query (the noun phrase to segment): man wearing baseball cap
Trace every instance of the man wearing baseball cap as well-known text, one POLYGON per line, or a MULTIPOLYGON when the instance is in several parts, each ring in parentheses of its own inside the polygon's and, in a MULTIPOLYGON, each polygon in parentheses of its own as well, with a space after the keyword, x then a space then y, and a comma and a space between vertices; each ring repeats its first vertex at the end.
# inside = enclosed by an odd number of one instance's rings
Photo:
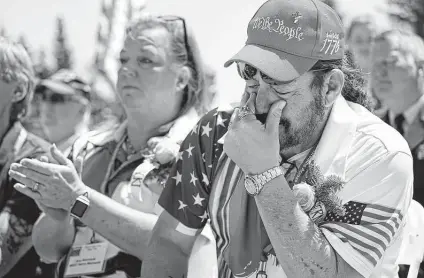
POLYGON ((47 79, 41 80, 37 86, 35 93, 40 96, 41 100, 40 107, 40 120, 43 130, 47 137, 48 141, 57 145, 60 150, 66 152, 77 138, 88 131, 88 127, 90 118, 90 112, 91 88, 85 81, 72 71, 66 69, 62 69, 47 79))
POLYGON ((340 19, 330 7, 317 0, 271 0, 264 3, 249 22, 246 45, 225 65, 236 64, 239 74, 246 82, 245 92, 237 108, 221 107, 212 111, 202 118, 182 144, 179 157, 157 205, 158 218, 147 252, 151 257, 144 259, 141 277, 186 277, 187 260, 194 242, 207 221, 211 223, 216 238, 219 277, 271 277, 397 277, 397 260, 406 212, 411 201, 413 176, 411 155, 406 142, 396 131, 384 123, 369 111, 369 100, 364 88, 364 80, 345 52, 345 36, 340 19))

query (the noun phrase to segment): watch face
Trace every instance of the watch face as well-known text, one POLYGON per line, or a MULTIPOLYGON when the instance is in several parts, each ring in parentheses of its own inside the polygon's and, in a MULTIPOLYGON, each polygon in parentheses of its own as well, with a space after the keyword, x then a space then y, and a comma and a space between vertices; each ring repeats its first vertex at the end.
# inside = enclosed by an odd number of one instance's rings
POLYGON ((72 214, 78 217, 82 217, 84 214, 88 206, 88 205, 78 200, 77 200, 71 210, 71 214, 72 214))
POLYGON ((247 192, 251 195, 255 195, 256 193, 256 186, 254 182, 250 177, 246 177, 245 180, 245 188, 247 192))

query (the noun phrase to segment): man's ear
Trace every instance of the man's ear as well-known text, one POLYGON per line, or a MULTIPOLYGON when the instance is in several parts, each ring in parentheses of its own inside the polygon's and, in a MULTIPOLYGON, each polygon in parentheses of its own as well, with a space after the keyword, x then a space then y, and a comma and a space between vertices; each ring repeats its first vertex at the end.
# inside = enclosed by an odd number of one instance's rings
POLYGON ((12 103, 16 103, 21 101, 26 97, 27 93, 27 86, 26 88, 25 84, 18 84, 15 89, 13 95, 12 99, 12 103))
POLYGON ((187 85, 191 77, 191 73, 190 69, 186 66, 184 66, 180 68, 178 74, 176 81, 176 91, 179 92, 184 90, 184 89, 187 85))
POLYGON ((325 102, 325 106, 327 107, 331 107, 337 98, 341 93, 344 85, 344 74, 341 70, 337 69, 333 69, 324 76, 324 86, 323 91, 325 102))

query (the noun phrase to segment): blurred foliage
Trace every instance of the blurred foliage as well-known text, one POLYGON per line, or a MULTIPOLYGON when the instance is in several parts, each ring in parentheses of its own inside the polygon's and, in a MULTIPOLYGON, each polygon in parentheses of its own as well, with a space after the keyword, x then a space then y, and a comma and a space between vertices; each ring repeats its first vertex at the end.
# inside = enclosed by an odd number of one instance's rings
POLYGON ((35 73, 38 79, 45 79, 54 73, 53 69, 48 65, 47 61, 47 57, 46 53, 44 49, 41 49, 38 54, 37 60, 33 58, 34 68, 35 73))
POLYGON ((59 17, 57 17, 57 26, 55 44, 55 53, 54 51, 56 62, 56 70, 63 69, 71 69, 73 64, 72 59, 72 54, 70 49, 68 45, 68 41, 65 33, 64 20, 63 18, 59 17))
POLYGON ((409 25, 412 27, 413 31, 417 33, 420 36, 424 38, 424 0, 388 0, 389 6, 389 13, 390 17, 400 24, 409 25))

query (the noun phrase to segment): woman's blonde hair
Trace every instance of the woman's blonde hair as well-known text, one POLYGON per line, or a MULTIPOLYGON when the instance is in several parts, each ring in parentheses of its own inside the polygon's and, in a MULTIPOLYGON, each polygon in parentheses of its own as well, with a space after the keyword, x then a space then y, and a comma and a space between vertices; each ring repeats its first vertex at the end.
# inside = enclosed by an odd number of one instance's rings
POLYGON ((187 66, 190 71, 190 79, 184 91, 183 101, 180 112, 178 116, 185 114, 190 108, 194 107, 199 114, 204 114, 209 108, 205 100, 208 99, 205 95, 207 92, 206 88, 204 63, 201 58, 199 47, 190 29, 183 18, 174 16, 156 16, 144 14, 136 20, 130 24, 126 31, 126 33, 136 38, 136 33, 147 28, 152 28, 160 26, 165 28, 171 36, 171 50, 176 63, 183 66, 187 66))
POLYGON ((384 32, 378 35, 375 39, 375 41, 387 40, 389 38, 396 38, 397 46, 399 50, 406 54, 410 53, 414 59, 416 64, 419 66, 423 66, 424 60, 424 43, 423 39, 416 34, 412 32, 407 31, 398 29, 393 29, 384 32))
POLYGON ((27 115, 33 95, 33 92, 35 84, 35 77, 32 62, 27 52, 21 44, 12 41, 4 37, 0 37, 0 77, 4 82, 9 83, 14 81, 18 83, 18 90, 24 90, 25 96, 21 101, 13 104, 10 117, 11 124, 16 121, 27 115))

